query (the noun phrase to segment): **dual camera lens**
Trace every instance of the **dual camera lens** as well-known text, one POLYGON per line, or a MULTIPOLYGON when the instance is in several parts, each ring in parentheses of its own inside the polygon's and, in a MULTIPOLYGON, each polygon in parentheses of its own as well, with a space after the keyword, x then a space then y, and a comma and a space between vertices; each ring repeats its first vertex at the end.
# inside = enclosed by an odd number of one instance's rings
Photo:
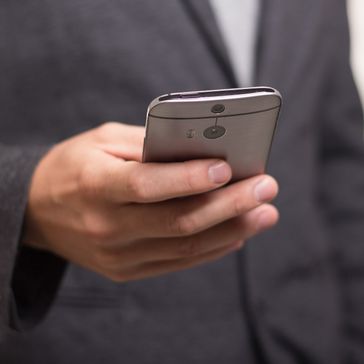
MULTIPOLYGON (((227 130, 223 127, 218 125, 214 125, 206 129, 205 130, 203 134, 205 138, 210 139, 217 139, 225 135, 226 131, 227 130)), ((225 106, 222 104, 216 104, 211 108, 211 112, 215 114, 220 114, 225 111, 225 106)))

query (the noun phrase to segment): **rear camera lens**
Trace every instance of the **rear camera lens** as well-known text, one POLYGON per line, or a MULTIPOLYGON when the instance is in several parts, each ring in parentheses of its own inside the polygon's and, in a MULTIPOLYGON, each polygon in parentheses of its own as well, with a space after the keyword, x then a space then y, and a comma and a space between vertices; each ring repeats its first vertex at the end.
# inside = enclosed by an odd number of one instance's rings
POLYGON ((210 139, 217 139, 225 135, 226 131, 226 130, 224 127, 216 125, 217 126, 212 126, 206 129, 205 130, 203 134, 205 138, 210 139))
POLYGON ((222 104, 217 104, 213 106, 211 110, 214 113, 221 113, 225 110, 225 106, 222 104))

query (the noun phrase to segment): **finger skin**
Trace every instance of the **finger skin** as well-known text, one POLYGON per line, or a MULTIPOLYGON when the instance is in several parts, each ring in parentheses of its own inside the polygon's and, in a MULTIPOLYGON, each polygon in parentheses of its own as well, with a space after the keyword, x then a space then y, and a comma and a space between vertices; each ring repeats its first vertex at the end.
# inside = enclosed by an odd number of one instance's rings
POLYGON ((275 207, 266 204, 256 208, 241 216, 232 219, 192 236, 179 238, 166 239, 146 239, 118 249, 110 250, 109 254, 114 256, 111 259, 116 269, 122 265, 124 267, 130 267, 155 261, 155 262, 167 260, 186 259, 196 256, 200 256, 213 251, 226 247, 236 241, 245 241, 258 233, 271 227, 277 223, 278 219, 278 213, 275 207), (264 224, 260 224, 260 217, 264 215, 264 224))
POLYGON ((114 157, 119 159, 120 162, 125 161, 136 161, 141 162, 142 160, 142 149, 139 145, 135 144, 128 144, 124 143, 126 144, 99 144, 98 147, 104 152, 109 154, 114 157))
POLYGON ((117 202, 139 202, 144 203, 161 201, 182 196, 197 194, 214 189, 228 182, 232 176, 230 167, 224 162, 216 159, 175 163, 140 163, 142 155, 145 128, 112 122, 108 122, 96 129, 93 134, 95 141, 100 142, 99 147, 105 152, 115 157, 114 163, 107 163, 109 168, 104 170, 105 195, 117 202), (208 167, 219 162, 224 164, 227 170, 224 181, 217 183, 211 180, 208 167))
POLYGON ((214 159, 198 160, 176 163, 141 163, 133 161, 121 161, 116 159, 112 165, 110 164, 104 174, 103 182, 104 197, 112 202, 119 203, 131 202, 142 203, 150 203, 168 200, 173 198, 189 196, 213 190, 227 183, 231 178, 232 174, 231 169, 226 162, 214 159), (216 183, 212 180, 209 172, 210 168, 218 164, 223 164, 226 168, 226 177, 223 182, 216 183))
POLYGON ((237 241, 232 244, 197 257, 193 257, 188 259, 179 259, 160 262, 156 262, 145 264, 138 268, 123 270, 117 273, 112 273, 108 276, 112 279, 119 282, 139 280, 147 278, 150 278, 175 272, 188 269, 196 266, 217 260, 240 249, 241 247, 241 242, 237 241))
POLYGON ((275 196, 277 188, 275 182, 270 183, 270 191, 263 193, 264 198, 258 198, 254 186, 262 176, 223 187, 231 178, 231 168, 221 160, 204 160, 179 163, 159 163, 144 164, 140 163, 144 132, 143 128, 109 123, 96 129, 77 135, 54 146, 40 160, 33 174, 30 184, 21 243, 58 255, 69 261, 118 281, 138 279, 184 269, 219 258, 239 247, 245 239, 256 233, 257 226, 269 227, 275 222, 274 211, 254 217, 259 205, 275 196), (243 219, 229 226, 229 220, 243 219))
POLYGON ((183 199, 176 199, 154 204, 132 204, 126 207, 121 211, 112 216, 113 224, 118 227, 119 231, 117 235, 122 234, 127 239, 131 239, 175 237, 192 235, 251 210, 264 203, 258 200, 255 191, 255 187, 263 180, 268 179, 271 186, 270 194, 267 195, 267 202, 273 199, 278 194, 278 184, 270 177, 264 175, 245 180, 214 191, 197 196, 190 197, 183 199), (133 228, 137 223, 139 227, 141 220, 143 223, 141 228, 133 228))
POLYGON ((91 130, 90 135, 93 139, 103 144, 116 145, 137 145, 141 150, 144 142, 145 131, 145 127, 132 125, 116 122, 110 121, 96 128, 91 130))
POLYGON ((142 162, 142 157, 143 147, 145 131, 145 127, 129 125, 113 122, 109 122, 97 128, 95 133, 99 148, 103 151, 121 160, 128 161, 135 161, 142 162))

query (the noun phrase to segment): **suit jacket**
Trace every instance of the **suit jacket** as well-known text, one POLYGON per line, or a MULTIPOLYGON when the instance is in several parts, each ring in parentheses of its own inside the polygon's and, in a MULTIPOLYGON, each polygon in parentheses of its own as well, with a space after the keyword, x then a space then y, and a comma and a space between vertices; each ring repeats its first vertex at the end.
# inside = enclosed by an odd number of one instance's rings
POLYGON ((277 87, 284 96, 284 106, 271 157, 269 172, 279 180, 281 191, 276 203, 281 212, 281 223, 272 230, 252 240, 242 253, 229 256, 215 263, 158 278, 123 284, 116 284, 74 265, 67 265, 57 257, 19 246, 29 183, 35 164, 52 144, 109 119, 143 125, 148 102, 159 94, 173 91, 233 87, 235 80, 214 19, 206 1, 168 0, 141 1, 71 0, 56 1, 35 0, 31 2, 3 1, 0 5, 0 305, 0 363, 75 363, 85 359, 88 363, 240 363, 247 348, 243 339, 244 329, 249 331, 257 363, 364 363, 364 153, 362 139, 362 113, 349 66, 349 42, 345 3, 341 0, 269 0, 264 3, 257 53, 258 64, 255 84, 277 87), (30 332, 14 332, 37 322, 51 305, 47 317, 30 332))

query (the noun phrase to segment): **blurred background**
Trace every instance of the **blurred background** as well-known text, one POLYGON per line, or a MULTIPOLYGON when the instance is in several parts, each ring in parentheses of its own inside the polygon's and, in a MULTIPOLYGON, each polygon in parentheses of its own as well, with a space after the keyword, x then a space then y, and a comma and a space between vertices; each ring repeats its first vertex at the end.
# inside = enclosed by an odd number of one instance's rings
POLYGON ((362 100, 364 106, 364 24, 363 20, 364 12, 364 0, 348 0, 349 14, 351 23, 352 41, 352 64, 354 72, 355 77, 358 85, 362 100))

